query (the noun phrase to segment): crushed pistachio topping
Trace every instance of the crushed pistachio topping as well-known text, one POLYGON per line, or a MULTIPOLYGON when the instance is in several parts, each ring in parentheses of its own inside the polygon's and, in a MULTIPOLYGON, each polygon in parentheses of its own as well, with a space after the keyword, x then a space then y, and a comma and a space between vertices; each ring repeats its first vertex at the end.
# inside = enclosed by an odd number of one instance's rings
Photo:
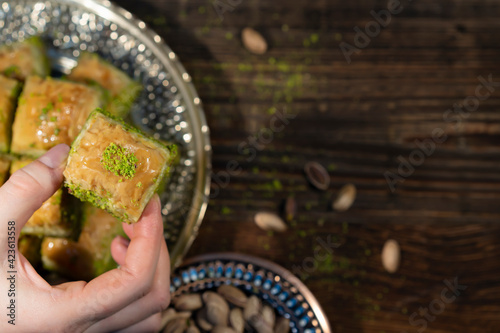
POLYGON ((42 114, 46 114, 51 110, 54 108, 53 104, 49 102, 46 107, 45 106, 42 110, 42 114))
POLYGON ((134 177, 136 172, 136 164, 138 161, 137 157, 131 152, 130 152, 125 148, 121 146, 114 143, 110 143, 104 151, 101 159, 101 163, 105 169, 113 173, 117 176, 123 177, 127 179, 130 179, 134 177))
POLYGON ((17 75, 21 74, 21 72, 18 66, 13 65, 11 66, 10 66, 6 69, 5 69, 4 73, 6 76, 10 76, 17 75))

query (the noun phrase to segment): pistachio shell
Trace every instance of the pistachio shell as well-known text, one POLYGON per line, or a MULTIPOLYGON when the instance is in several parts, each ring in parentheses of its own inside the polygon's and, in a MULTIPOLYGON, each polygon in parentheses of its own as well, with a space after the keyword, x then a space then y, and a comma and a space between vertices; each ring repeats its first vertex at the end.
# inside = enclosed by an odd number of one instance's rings
POLYGON ((217 290, 217 292, 221 295, 229 302, 237 306, 242 308, 246 305, 248 297, 239 289, 231 285, 223 284, 217 290))
POLYGON ((228 324, 229 311, 229 307, 227 303, 222 296, 214 292, 209 291, 204 293, 202 297, 206 305, 207 311, 207 318, 209 322, 215 326, 227 326, 228 324))
POLYGON ((203 302, 202 301, 201 296, 202 295, 194 293, 196 294, 183 294, 173 300, 173 303, 177 311, 191 311, 199 309, 203 306, 203 302))
POLYGON ((168 308, 162 313, 161 326, 159 327, 165 327, 168 323, 169 322, 176 317, 177 312, 172 308, 168 308))
POLYGON ((192 311, 200 309, 203 305, 203 302, 201 300, 201 295, 199 294, 183 294, 173 300, 172 302, 174 305, 176 310, 181 311, 192 311))
POLYGON ((208 321, 207 316, 207 311, 206 307, 204 307, 196 313, 196 322, 199 327, 203 330, 206 331, 210 331, 213 329, 213 325, 208 321))
POLYGON ((211 332, 214 333, 236 333, 232 328, 225 326, 217 326, 213 328, 211 332))
POLYGON ((345 184, 340 190, 332 206, 334 210, 339 211, 345 211, 349 209, 355 201, 357 192, 356 187, 352 184, 345 184))
POLYGON ((297 212, 297 205, 296 201, 294 197, 291 196, 286 199, 284 207, 285 218, 288 222, 289 221, 293 220, 297 212))
POLYGON ((192 324, 186 329, 186 331, 184 332, 189 333, 200 333, 200 331, 198 327, 196 325, 192 324))
POLYGON ((253 295, 248 298, 248 299, 247 303, 243 311, 244 319, 248 321, 249 321, 251 317, 256 315, 259 314, 261 307, 261 302, 260 300, 257 296, 253 295))
POLYGON ((304 170, 308 180, 312 185, 318 189, 323 191, 327 190, 330 184, 330 177, 328 173, 324 167, 320 164, 316 162, 309 162, 305 165, 304 170))
POLYGON ((242 30, 242 40, 243 44, 248 51, 252 53, 260 55, 264 54, 267 50, 268 46, 266 41, 262 35, 254 29, 248 27, 242 30))
POLYGON ((387 272, 391 273, 395 273, 398 269, 400 264, 400 258, 401 256, 400 251, 400 247, 397 241, 393 240, 394 239, 390 239, 386 241, 382 250, 381 257, 382 263, 387 272))
POLYGON ((287 230, 287 226, 285 222, 277 215, 273 213, 267 212, 260 212, 255 215, 254 219, 256 224, 262 229, 268 231, 272 231, 283 232, 287 230))
POLYGON ((244 333, 245 321, 243 317, 243 313, 241 309, 239 308, 234 308, 230 311, 229 320, 230 324, 232 328, 237 332, 235 333, 244 333))
POLYGON ((290 320, 284 317, 279 317, 276 322, 274 329, 274 333, 288 333, 290 330, 290 320))
POLYGON ((261 311, 262 318, 264 319, 264 320, 271 328, 274 327, 275 322, 275 318, 276 318, 274 309, 268 305, 264 305, 261 311))
POLYGON ((163 333, 183 333, 184 331, 187 327, 186 318, 177 317, 176 318, 170 321, 167 325, 163 331, 163 333))
POLYGON ((249 320, 248 320, 251 326, 259 333, 273 333, 273 331, 272 326, 271 326, 266 322, 261 314, 258 314, 251 316, 249 320))

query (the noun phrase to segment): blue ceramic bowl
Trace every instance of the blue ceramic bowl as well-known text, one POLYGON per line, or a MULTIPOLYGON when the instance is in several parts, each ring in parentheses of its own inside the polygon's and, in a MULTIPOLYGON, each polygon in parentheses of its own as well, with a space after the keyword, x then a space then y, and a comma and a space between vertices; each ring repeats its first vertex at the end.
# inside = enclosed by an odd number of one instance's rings
POLYGON ((255 295, 273 307, 279 315, 290 319, 290 332, 295 333, 301 332, 308 333, 330 333, 331 330, 327 319, 317 300, 304 284, 289 271, 274 263, 257 257, 235 253, 214 253, 198 256, 187 260, 172 274, 171 285, 172 300, 184 293, 200 292, 217 288, 222 284, 229 284, 239 288, 249 295, 255 295))

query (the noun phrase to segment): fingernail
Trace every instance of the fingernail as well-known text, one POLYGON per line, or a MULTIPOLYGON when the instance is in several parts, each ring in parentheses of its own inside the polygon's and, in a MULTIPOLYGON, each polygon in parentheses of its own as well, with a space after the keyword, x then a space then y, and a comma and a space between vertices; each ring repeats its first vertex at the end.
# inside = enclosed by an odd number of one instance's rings
POLYGON ((156 192, 153 197, 153 201, 154 199, 161 208, 161 201, 159 196, 156 192))
POLYGON ((54 169, 59 167, 65 163, 69 153, 70 147, 65 144, 59 144, 51 149, 38 160, 49 167, 54 169))

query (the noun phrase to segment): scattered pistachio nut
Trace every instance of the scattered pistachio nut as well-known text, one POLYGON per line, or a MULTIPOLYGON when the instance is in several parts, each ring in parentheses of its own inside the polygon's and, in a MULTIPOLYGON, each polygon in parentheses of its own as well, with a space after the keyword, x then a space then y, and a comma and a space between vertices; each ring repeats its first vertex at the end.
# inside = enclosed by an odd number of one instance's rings
POLYGON ((395 273, 398 269, 400 264, 401 256, 400 246, 396 240, 390 239, 385 242, 382 250, 381 257, 382 262, 383 266, 387 272, 391 273, 395 273))
POLYGON ((254 54, 260 55, 264 54, 267 50, 268 46, 266 41, 262 35, 254 29, 248 27, 243 29, 241 37, 242 37, 242 42, 246 49, 250 52, 254 54))
POLYGON ((323 191, 327 190, 330 184, 330 177, 326 169, 320 164, 316 162, 309 162, 305 165, 304 170, 308 180, 312 185, 318 189, 323 191))
POLYGON ((332 206, 334 210, 339 211, 345 211, 349 209, 355 201, 357 192, 355 185, 351 184, 345 184, 340 190, 337 196, 337 197, 334 201, 332 206))
POLYGON ((289 221, 293 220, 297 212, 297 204, 295 198, 292 196, 291 196, 286 199, 284 209, 285 214, 285 218, 288 222, 289 221))
POLYGON ((254 220, 257 225, 263 230, 270 231, 283 232, 287 230, 287 226, 285 222, 277 215, 273 213, 267 212, 260 212, 255 215, 254 220))

